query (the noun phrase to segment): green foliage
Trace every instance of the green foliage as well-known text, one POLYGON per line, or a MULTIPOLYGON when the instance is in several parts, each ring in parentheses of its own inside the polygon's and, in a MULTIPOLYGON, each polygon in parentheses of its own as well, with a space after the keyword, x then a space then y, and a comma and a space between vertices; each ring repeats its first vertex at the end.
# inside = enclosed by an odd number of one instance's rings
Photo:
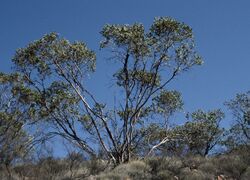
POLYGON ((163 90, 157 97, 153 98, 153 104, 155 111, 162 114, 167 117, 171 116, 173 113, 179 110, 182 110, 183 106, 183 102, 181 98, 181 94, 177 91, 171 91, 163 90))
POLYGON ((1 84, 5 84, 12 83, 20 81, 20 77, 18 73, 13 73, 9 75, 6 74, 2 72, 0 72, 0 82, 1 84))
POLYGON ((250 139, 250 113, 250 91, 247 91, 249 92, 238 94, 237 94, 235 98, 227 102, 226 103, 226 104, 231 111, 233 115, 235 120, 232 127, 231 127, 226 144, 228 145, 228 147, 232 149, 241 144, 248 144, 250 139))
MULTIPOLYGON (((137 116, 142 119, 143 118, 149 116, 152 111, 151 107, 144 107, 146 108, 142 108, 141 111, 141 113, 137 116)), ((126 115, 130 115, 135 113, 135 109, 128 109, 125 111, 118 111, 117 113, 121 119, 127 118, 126 117, 126 115)), ((140 122, 140 120, 137 121, 140 122)))
POLYGON ((26 72, 31 72, 37 70, 41 77, 45 78, 45 76, 51 75, 56 70, 55 65, 58 64, 62 66, 68 66, 74 63, 81 66, 87 66, 87 69, 93 71, 95 67, 95 54, 87 48, 83 42, 78 42, 70 43, 68 40, 59 38, 58 34, 54 33, 51 33, 46 35, 42 38, 31 43, 26 47, 17 50, 15 55, 13 59, 14 64, 15 64, 17 69, 26 72))
MULTIPOLYGON (((191 114, 191 121, 188 116, 188 121, 183 125, 175 126, 174 128, 168 129, 156 123, 151 123, 145 130, 145 142, 144 146, 146 146, 150 143, 152 146, 157 146, 157 150, 153 150, 160 155, 164 155, 171 156, 173 155, 178 156, 184 156, 189 154, 206 156, 207 155, 214 150, 215 146, 222 144, 222 140, 225 133, 224 129, 220 127, 220 123, 225 114, 220 110, 215 110, 206 112, 201 110, 197 110, 191 114)), ((159 100, 159 97, 157 101, 162 103, 157 106, 166 108, 164 113, 172 113, 176 110, 174 108, 181 108, 181 101, 179 98, 175 98, 179 100, 169 100, 172 102, 176 102, 169 107, 162 102, 164 99, 159 100)), ((171 103, 167 103, 171 105, 171 103)))
MULTIPOLYGON (((161 18, 156 18, 153 25, 151 27, 150 31, 152 32, 151 35, 152 36, 158 37, 161 38, 162 35, 164 37, 169 34, 175 41, 181 41, 188 38, 192 38, 193 37, 192 30, 191 28, 183 23, 178 22, 175 20, 171 18, 167 17, 159 17, 161 18)), ((161 40, 163 40, 162 39, 158 39, 161 40)))
POLYGON ((226 156, 222 156, 216 159, 216 163, 218 163, 217 170, 218 172, 219 170, 219 174, 223 174, 229 177, 235 178, 236 179, 240 179, 241 176, 246 170, 249 165, 250 164, 245 163, 241 155, 230 155, 226 156))
POLYGON ((9 87, 4 85, 0 86, 0 90, 3 92, 0 92, 0 165, 5 165, 6 167, 10 166, 16 161, 21 159, 26 156, 29 150, 32 140, 32 139, 25 130, 24 127, 26 124, 26 117, 23 113, 18 104, 12 97, 8 95, 9 91, 9 87))
MULTIPOLYGON (((90 173, 93 168, 99 168, 95 166, 89 166, 92 161, 81 161, 74 176, 70 176, 68 166, 69 162, 65 159, 55 159, 50 157, 41 159, 38 163, 30 163, 21 165, 14 167, 13 175, 17 178, 31 178, 35 180, 46 179, 98 179, 102 180, 111 179, 152 179, 156 180, 173 179, 202 179, 206 180, 215 179, 219 176, 228 179, 248 179, 250 163, 249 158, 249 152, 244 151, 236 151, 227 154, 210 157, 192 156, 182 158, 176 157, 166 157, 168 158, 160 157, 149 158, 138 161, 132 161, 129 163, 119 165, 113 169, 113 165, 109 164, 108 166, 106 163, 106 168, 101 169, 93 174, 90 173)), ((103 161, 99 159, 95 163, 101 165, 103 161)), ((4 171, 0 168, 0 174, 4 171)))
POLYGON ((146 159, 146 163, 148 164, 151 169, 151 172, 153 179, 164 179, 164 177, 168 179, 174 179, 178 178, 183 179, 213 179, 221 175, 230 179, 230 178, 237 179, 246 178, 250 161, 246 161, 244 156, 248 154, 247 152, 243 153, 244 152, 236 152, 233 154, 228 154, 212 157, 192 156, 186 157, 181 159, 177 157, 167 158, 154 158, 146 159))
POLYGON ((218 171, 217 166, 220 166, 214 163, 217 163, 215 162, 211 159, 207 159, 209 158, 205 159, 203 163, 198 166, 198 169, 202 171, 202 172, 206 172, 206 173, 211 175, 215 175, 217 172, 218 171))
POLYGON ((191 169, 196 169, 202 164, 206 161, 202 156, 197 155, 195 156, 185 157, 183 161, 184 161, 185 166, 190 168, 191 169))
POLYGON ((31 114, 35 111, 39 112, 42 118, 46 117, 57 108, 68 109, 66 110, 75 112, 70 105, 79 102, 79 98, 75 94, 69 83, 56 79, 61 76, 66 78, 70 81, 68 78, 72 75, 75 80, 83 74, 94 71, 95 67, 95 55, 93 51, 89 50, 85 44, 81 42, 77 42, 71 43, 65 39, 61 39, 56 33, 50 33, 38 40, 31 43, 26 47, 17 50, 13 60, 18 73, 22 77, 23 83, 13 87, 12 92, 15 96, 19 96, 20 101, 25 104, 30 104, 31 108, 30 110, 31 114), (67 68, 67 71, 63 70, 67 68))
POLYGON ((177 175, 181 172, 180 171, 184 166, 184 165, 181 159, 176 157, 166 158, 160 157, 156 157, 154 158, 150 158, 145 160, 145 161, 149 166, 151 170, 152 178, 153 179, 157 180, 170 179, 176 179, 177 175))
POLYGON ((169 83, 178 75, 197 65, 201 65, 202 61, 195 49, 192 29, 187 25, 168 17, 156 18, 147 31, 142 24, 137 23, 130 25, 105 25, 101 32, 102 37, 101 48, 111 49, 111 56, 120 65, 113 76, 118 87, 122 89, 123 95, 118 99, 119 107, 114 110, 104 103, 98 102, 94 95, 88 91, 84 83, 87 75, 95 71, 96 57, 94 51, 90 50, 84 42, 71 42, 61 37, 55 32, 50 33, 24 47, 16 50, 13 60, 15 73, 8 75, 0 73, 0 84, 11 84, 11 93, 15 99, 22 107, 29 121, 38 126, 47 125, 51 126, 42 132, 48 136, 59 135, 81 148, 91 159, 98 156, 97 148, 101 148, 105 156, 118 164, 129 161, 132 156, 136 156, 137 147, 143 142, 148 124, 152 124, 154 120, 150 115, 153 111, 169 117, 176 111, 182 108, 183 103, 178 92, 164 90, 169 83), (96 147, 91 146, 93 142, 98 143, 96 147))
POLYGON ((224 114, 221 110, 217 110, 205 112, 201 110, 197 110, 199 111, 194 112, 191 114, 192 120, 184 124, 183 126, 177 127, 177 132, 179 132, 181 137, 184 141, 188 147, 188 150, 192 153, 193 153, 205 156, 206 155, 215 147, 215 145, 219 144, 223 135, 224 131, 224 129, 220 128, 220 121, 224 118, 224 114))
POLYGON ((125 47, 132 54, 137 57, 144 56, 148 54, 149 50, 147 46, 147 41, 145 37, 144 30, 144 28, 142 24, 134 23, 136 24, 130 25, 105 25, 102 30, 101 33, 105 40, 102 41, 101 46, 103 48, 107 47, 109 45, 117 45, 117 47, 125 47))
POLYGON ((166 179, 171 180, 175 180, 176 179, 173 173, 167 170, 163 170, 165 171, 161 171, 157 173, 157 174, 152 177, 153 180, 165 180, 166 179))
POLYGON ((20 115, 19 113, 13 114, 6 113, 2 112, 0 112, 0 121, 1 125, 0 132, 0 151, 1 163, 11 163, 12 160, 20 156, 21 157, 26 154, 25 147, 29 142, 29 138, 22 127, 23 123, 22 122, 18 122, 17 120, 20 115))
POLYGON ((129 72, 125 72, 122 68, 114 75, 117 79, 117 84, 120 86, 134 81, 138 81, 144 84, 155 82, 155 85, 159 85, 161 78, 160 74, 158 74, 158 70, 162 67, 168 68, 171 67, 176 71, 180 72, 189 68, 194 65, 200 65, 202 61, 193 48, 193 37, 191 28, 183 23, 180 23, 173 19, 166 17, 161 18, 156 18, 154 22, 150 28, 148 33, 146 33, 142 24, 124 25, 105 25, 101 33, 104 38, 101 44, 102 48, 110 47, 118 51, 120 55, 116 55, 115 58, 122 61, 129 72), (134 56, 134 60, 128 61, 130 55, 134 56), (131 80, 129 82, 125 82, 126 77, 131 80), (154 76, 158 77, 156 81, 154 76), (124 61, 125 58, 126 64, 124 61))
POLYGON ((149 165, 151 169, 151 173, 153 174, 153 179, 178 179, 176 178, 185 179, 213 179, 213 177, 215 173, 215 171, 213 171, 207 172, 206 168, 203 172, 202 167, 200 170, 199 167, 200 167, 208 161, 210 161, 202 157, 195 157, 191 156, 188 158, 181 159, 177 157, 165 158, 151 158, 146 160, 147 164, 149 165))
POLYGON ((60 37, 55 33, 50 33, 24 47, 17 50, 13 59, 15 73, 7 74, 0 72, 0 178, 15 176, 24 179, 70 179, 79 178, 114 179, 216 179, 219 175, 234 179, 248 179, 250 172, 249 144, 250 134, 250 92, 239 94, 226 104, 232 112, 236 121, 228 133, 227 140, 223 143, 230 147, 230 153, 209 157, 216 146, 221 144, 226 131, 219 126, 225 114, 220 110, 205 111, 199 110, 187 115, 187 122, 183 125, 170 128, 167 120, 176 112, 182 110, 183 104, 180 93, 174 90, 170 91, 167 86, 175 77, 195 66, 202 64, 202 60, 195 49, 193 33, 191 28, 185 24, 168 17, 156 18, 147 31, 141 23, 129 25, 105 25, 100 33, 104 39, 100 45, 102 49, 111 49, 111 57, 120 65, 113 75, 117 87, 121 89, 123 94, 117 99, 118 106, 113 109, 109 109, 109 104, 98 102, 85 85, 86 76, 95 71, 96 57, 94 51, 90 50, 85 43, 77 41, 72 42, 60 37), (41 159, 37 162, 26 163, 17 165, 18 160, 23 160, 32 148, 32 143, 42 141, 58 134, 80 148, 82 154, 72 153, 65 159, 56 159, 52 157, 41 159), (39 127, 46 127, 43 125, 50 125, 43 132, 45 137, 35 141, 35 137, 30 135, 33 130, 39 132, 39 127), (139 156, 150 155, 153 150, 156 157, 138 161, 130 160, 139 156), (82 158, 83 154, 92 159, 86 162, 82 158), (102 159, 96 158, 101 154, 102 159))
POLYGON ((137 82, 142 86, 159 86, 160 84, 160 77, 156 73, 148 72, 140 70, 133 71, 129 71, 127 75, 125 74, 124 73, 122 68, 121 70, 117 72, 113 75, 117 80, 117 85, 120 86, 125 86, 127 76, 129 76, 132 80, 137 82))

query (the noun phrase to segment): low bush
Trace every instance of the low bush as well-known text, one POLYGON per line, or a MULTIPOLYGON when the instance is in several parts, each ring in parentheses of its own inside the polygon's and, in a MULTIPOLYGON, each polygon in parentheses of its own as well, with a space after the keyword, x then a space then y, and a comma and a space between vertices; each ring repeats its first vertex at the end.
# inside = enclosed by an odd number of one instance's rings
POLYGON ((199 170, 194 169, 192 170, 187 167, 188 168, 183 168, 180 173, 180 179, 185 180, 210 180, 214 178, 210 175, 199 170))
POLYGON ((163 173, 164 171, 168 172, 168 175, 171 171, 171 174, 175 175, 179 174, 181 168, 185 167, 184 166, 180 158, 176 157, 156 158, 158 157, 154 158, 150 158, 145 160, 145 162, 149 165, 151 169, 151 173, 155 175, 159 172, 163 173))
POLYGON ((94 178, 97 180, 122 180, 129 179, 129 176, 127 175, 114 173, 112 172, 108 173, 105 173, 107 174, 103 173, 101 174, 94 178))
POLYGON ((104 161, 99 159, 93 159, 91 160, 86 163, 86 167, 90 175, 97 175, 102 172, 108 167, 107 162, 104 161))
MULTIPOLYGON (((237 179, 248 180, 250 176, 250 162, 247 156, 241 153, 235 152, 211 157, 191 156, 179 158, 180 157, 155 157, 149 158, 139 161, 132 161, 128 163, 120 165, 114 168, 112 164, 108 164, 106 160, 96 159, 85 161, 77 161, 76 165, 75 160, 70 162, 64 159, 45 158, 36 163, 25 163, 11 168, 11 174, 14 180, 26 179, 39 180, 47 179, 52 180, 62 179, 63 180, 83 179, 96 180, 134 180, 146 179, 159 180, 197 180, 207 180, 216 179, 220 176, 229 179, 237 179), (70 170, 68 165, 72 165, 70 170)), ((0 179, 6 180, 11 178, 6 178, 8 174, 4 167, 0 168, 0 179)))
POLYGON ((160 171, 155 175, 151 178, 154 180, 167 180, 165 179, 170 180, 176 180, 176 177, 171 171, 167 170, 164 170, 160 171))
POLYGON ((150 167, 145 163, 142 161, 133 161, 131 162, 126 164, 122 164, 116 167, 113 171, 114 173, 119 174, 123 174, 124 176, 128 176, 133 179, 150 179, 151 177, 150 171, 150 167))
POLYGON ((207 159, 207 161, 202 164, 199 165, 198 169, 201 171, 211 175, 211 176, 216 177, 214 176, 218 175, 217 165, 214 163, 209 159, 207 159))
POLYGON ((189 156, 184 158, 183 161, 183 162, 185 166, 190 168, 191 169, 198 169, 198 167, 204 163, 205 163, 206 159, 204 157, 196 155, 197 156, 189 156))
POLYGON ((250 176, 250 166, 248 166, 248 167, 244 173, 242 174, 241 179, 242 180, 249 180, 250 176))
POLYGON ((214 162, 217 166, 218 172, 220 174, 226 175, 228 177, 236 179, 240 179, 242 175, 247 170, 248 166, 241 157, 242 156, 236 155, 222 155, 222 156, 215 158, 214 162))

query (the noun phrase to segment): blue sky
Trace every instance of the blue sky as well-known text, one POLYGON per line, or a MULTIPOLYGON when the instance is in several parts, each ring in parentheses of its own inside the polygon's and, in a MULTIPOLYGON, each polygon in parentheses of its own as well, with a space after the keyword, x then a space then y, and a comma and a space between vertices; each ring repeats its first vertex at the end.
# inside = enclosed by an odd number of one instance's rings
MULTIPOLYGON (((250 73, 249 69, 250 65, 250 1, 246 0, 206 0, 153 0, 89 0, 62 0, 58 1, 54 0, 44 0, 40 1, 28 0, 23 1, 17 0, 1 0, 0 5, 0 71, 9 72, 11 65, 11 59, 16 49, 27 45, 29 42, 39 38, 46 33, 56 31, 62 36, 70 40, 81 40, 87 43, 89 47, 97 52, 97 71, 89 80, 87 85, 99 99, 105 102, 110 100, 116 90, 109 90, 111 81, 107 79, 111 78, 110 70, 113 63, 105 61, 107 57, 99 50, 100 32, 104 24, 109 23, 130 24, 136 22, 141 22, 148 28, 153 21, 154 17, 163 16, 170 16, 189 25, 193 28, 197 50, 203 58, 205 63, 202 67, 198 67, 184 74, 176 79, 169 88, 178 90, 182 93, 185 105, 185 112, 192 111, 199 108, 206 109, 222 108, 223 110, 227 109, 223 106, 224 102, 234 97, 236 93, 243 92, 250 90, 250 73)), ((225 125, 231 117, 227 114, 225 125)))

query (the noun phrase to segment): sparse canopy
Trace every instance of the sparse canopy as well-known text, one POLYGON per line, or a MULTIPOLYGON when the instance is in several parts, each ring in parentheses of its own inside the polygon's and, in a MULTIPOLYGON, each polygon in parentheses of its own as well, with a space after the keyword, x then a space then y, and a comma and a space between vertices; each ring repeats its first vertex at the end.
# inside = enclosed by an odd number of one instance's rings
POLYGON ((214 148, 222 142, 223 137, 225 130, 220 127, 220 122, 224 117, 224 113, 220 109, 215 110, 206 112, 201 110, 198 110, 190 114, 187 114, 188 120, 184 125, 179 125, 171 129, 167 129, 163 126, 159 126, 158 124, 153 124, 146 130, 148 131, 146 140, 152 145, 151 153, 155 152, 164 155, 173 155, 184 156, 188 154, 198 155, 205 156, 209 154, 214 148))
POLYGON ((238 94, 237 94, 235 98, 227 102, 226 103, 226 104, 231 111, 235 120, 235 122, 231 128, 230 130, 231 132, 229 136, 228 137, 228 143, 233 146, 243 144, 248 144, 249 146, 250 138, 250 91, 247 91, 249 92, 238 94))
POLYGON ((208 155, 215 147, 217 145, 221 142, 224 131, 224 129, 220 128, 220 123, 223 118, 224 118, 224 114, 220 109, 216 110, 205 112, 201 110, 194 111, 191 115, 192 121, 188 121, 184 126, 180 128, 181 132, 181 136, 183 139, 188 148, 188 149, 191 153, 198 154, 204 156, 208 155))
POLYGON ((5 166, 5 167, 10 177, 10 167, 16 162, 23 159, 30 153, 30 149, 32 144, 32 138, 25 129, 25 127, 27 120, 27 116, 23 113, 26 108, 21 107, 19 103, 16 98, 11 95, 11 89, 12 85, 16 83, 17 79, 17 75, 12 75, 8 76, 0 73, 0 167, 5 166))
MULTIPOLYGON (((16 75, 19 80, 12 88, 12 93, 27 110, 28 115, 32 117, 32 122, 47 123, 52 125, 47 134, 59 135, 74 143, 90 156, 97 156, 97 147, 93 147, 93 142, 101 148, 107 158, 117 163, 129 161, 139 143, 143 138, 142 130, 155 120, 147 116, 154 110, 159 113, 164 113, 168 117, 183 105, 179 98, 179 93, 175 91, 166 91, 166 86, 178 75, 196 65, 202 64, 202 60, 195 50, 192 29, 187 25, 167 17, 155 18, 155 20, 147 32, 143 25, 136 23, 132 25, 105 25, 101 33, 104 39, 101 43, 101 48, 110 49, 110 56, 121 66, 114 74, 117 86, 122 89, 123 95, 118 101, 121 106, 110 110, 108 104, 100 103, 88 90, 84 82, 86 75, 95 71, 96 58, 95 53, 82 42, 70 42, 54 33, 49 34, 23 48, 17 50, 13 60, 16 75)), ((2 79, 9 75, 1 75, 2 79)))

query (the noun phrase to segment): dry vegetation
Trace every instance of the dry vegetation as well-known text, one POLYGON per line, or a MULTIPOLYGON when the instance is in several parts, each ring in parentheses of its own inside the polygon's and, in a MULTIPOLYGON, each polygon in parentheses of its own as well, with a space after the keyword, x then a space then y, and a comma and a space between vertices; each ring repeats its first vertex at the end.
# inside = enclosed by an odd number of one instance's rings
POLYGON ((202 59, 196 51, 192 28, 185 24, 168 17, 156 18, 147 31, 141 23, 135 23, 131 25, 105 25, 101 32, 103 39, 100 45, 101 49, 107 50, 117 69, 112 72, 115 91, 121 92, 119 96, 114 96, 115 102, 100 102, 88 89, 86 78, 95 71, 96 63, 96 54, 83 42, 71 42, 61 37, 56 33, 50 33, 24 47, 17 50, 13 59, 13 72, 8 74, 0 72, 0 180, 54 180, 87 179, 156 179, 190 180, 215 179, 250 179, 250 92, 239 94, 233 99, 227 102, 226 106, 231 110, 234 118, 233 124, 227 129, 221 126, 221 121, 225 119, 225 114, 220 109, 206 110, 199 109, 193 112, 188 112, 183 120, 183 124, 170 123, 173 114, 184 109, 184 104, 180 92, 169 89, 169 83, 186 72, 203 63, 202 59), (67 157, 56 158, 51 154, 43 155, 37 150, 55 137, 62 138, 73 151, 68 151, 67 157))
POLYGON ((49 157, 42 159, 38 162, 34 163, 28 163, 17 165, 11 168, 10 175, 2 166, 0 173, 0 178, 3 180, 7 180, 11 179, 16 180, 61 180, 86 179, 93 180, 105 180, 112 179, 116 180, 129 179, 136 179, 169 180, 183 179, 184 180, 211 180, 216 179, 220 180, 225 179, 236 179, 248 180, 250 176, 250 155, 247 149, 242 148, 241 150, 236 150, 226 154, 209 157, 196 156, 178 157, 153 157, 140 160, 133 160, 130 162, 115 167, 106 161, 98 159, 92 160, 84 160, 82 156, 78 154, 77 158, 73 160, 69 157, 64 159, 56 159, 49 157))

